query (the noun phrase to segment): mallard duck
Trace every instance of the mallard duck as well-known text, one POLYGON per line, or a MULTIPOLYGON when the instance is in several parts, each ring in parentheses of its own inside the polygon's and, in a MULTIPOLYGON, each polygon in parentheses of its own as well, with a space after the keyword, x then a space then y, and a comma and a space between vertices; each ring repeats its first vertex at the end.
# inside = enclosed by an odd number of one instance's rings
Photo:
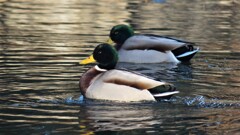
POLYGON ((111 29, 110 34, 110 39, 116 44, 115 46, 118 52, 119 56, 119 62, 123 62, 144 63, 151 63, 172 62, 177 62, 175 63, 189 61, 199 50, 199 48, 194 49, 196 48, 192 47, 196 44, 189 42, 180 40, 168 37, 148 34, 143 35, 139 34, 139 35, 134 34, 134 32, 132 28, 126 25, 116 25, 111 29))
MULTIPOLYGON (((175 90, 175 88, 172 84, 164 82, 157 81, 138 73, 131 72, 126 70, 114 69, 118 61, 118 54, 115 48, 108 44, 104 43, 99 45, 95 48, 93 52, 93 57, 89 58, 89 62, 93 62, 93 58, 98 64, 90 69, 82 75, 79 82, 80 90, 83 96, 90 99, 96 99, 118 101, 130 102, 133 101, 156 101, 159 99, 169 99, 173 95, 180 92, 175 90)), ((85 60, 84 64, 88 64, 88 61, 85 60)))

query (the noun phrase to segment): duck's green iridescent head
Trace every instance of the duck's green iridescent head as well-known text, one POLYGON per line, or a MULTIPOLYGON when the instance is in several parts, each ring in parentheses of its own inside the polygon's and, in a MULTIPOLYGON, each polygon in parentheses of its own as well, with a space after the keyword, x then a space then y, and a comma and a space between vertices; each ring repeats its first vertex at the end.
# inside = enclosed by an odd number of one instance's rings
POLYGON ((118 54, 116 50, 113 46, 109 45, 110 44, 102 43, 104 44, 100 44, 94 49, 93 53, 93 57, 99 64, 98 66, 103 69, 108 69, 106 70, 113 69, 114 69, 117 63, 118 59, 118 54))
POLYGON ((112 40, 113 41, 118 44, 122 44, 130 37, 134 35, 134 31, 133 30, 130 26, 121 24, 119 25, 117 25, 112 28, 110 32, 110 35, 109 35, 112 40))

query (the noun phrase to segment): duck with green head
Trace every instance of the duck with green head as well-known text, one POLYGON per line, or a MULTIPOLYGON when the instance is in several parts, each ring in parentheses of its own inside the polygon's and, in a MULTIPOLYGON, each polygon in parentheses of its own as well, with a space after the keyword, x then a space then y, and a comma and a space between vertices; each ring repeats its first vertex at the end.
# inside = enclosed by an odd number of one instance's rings
POLYGON ((112 46, 108 44, 99 44, 93 52, 93 56, 87 61, 85 60, 83 64, 88 64, 88 62, 94 62, 91 60, 96 60, 98 64, 90 69, 81 76, 79 83, 81 93, 87 98, 92 99, 119 101, 129 102, 134 101, 155 101, 159 99, 168 99, 174 94, 178 93, 173 85, 165 82, 162 82, 151 79, 141 74, 135 73, 129 71, 114 69, 118 61, 118 54, 116 49, 112 46))
POLYGON ((111 40, 116 44, 115 46, 118 51, 119 55, 119 62, 123 62, 144 63, 150 63, 173 62, 177 62, 175 63, 188 61, 200 50, 197 48, 192 47, 196 44, 189 42, 172 38, 168 37, 149 34, 134 34, 134 33, 133 29, 129 26, 120 24, 122 25, 117 25, 112 28, 109 35, 111 40))

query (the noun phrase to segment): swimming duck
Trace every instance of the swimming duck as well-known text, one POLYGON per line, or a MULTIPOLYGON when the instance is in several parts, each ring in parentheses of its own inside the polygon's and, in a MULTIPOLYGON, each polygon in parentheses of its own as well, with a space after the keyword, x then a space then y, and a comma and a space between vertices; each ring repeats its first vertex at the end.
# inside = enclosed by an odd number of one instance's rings
POLYGON ((199 50, 199 48, 194 49, 196 48, 192 47, 196 44, 189 42, 180 40, 168 37, 149 34, 138 34, 140 35, 134 34, 133 30, 130 26, 120 24, 122 25, 117 25, 112 28, 109 35, 111 40, 116 44, 115 46, 118 52, 119 56, 119 62, 145 63, 153 63, 170 62, 174 62, 176 63, 189 61, 199 50))
POLYGON ((125 70, 115 69, 115 67, 118 61, 118 54, 115 48, 108 44, 104 43, 99 45, 95 48, 93 52, 93 56, 83 63, 80 64, 87 64, 95 59, 98 64, 87 71, 81 76, 79 83, 80 90, 83 96, 90 99, 110 100, 115 101, 122 101, 126 102, 139 101, 156 101, 160 99, 169 99, 173 95, 180 92, 175 90, 175 88, 172 84, 164 82, 157 81, 141 74, 125 70))

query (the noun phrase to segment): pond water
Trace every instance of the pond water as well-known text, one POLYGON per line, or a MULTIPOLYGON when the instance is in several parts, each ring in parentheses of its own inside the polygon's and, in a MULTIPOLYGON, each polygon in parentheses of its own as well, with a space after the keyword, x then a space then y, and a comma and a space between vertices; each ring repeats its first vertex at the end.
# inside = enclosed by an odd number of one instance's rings
POLYGON ((240 23, 240 0, 211 0, 207 1, 195 0, 182 0, 177 2, 173 0, 73 0, 59 0, 55 1, 45 0, 0 0, 0 104, 0 134, 119 134, 240 134, 240 23), (123 23, 132 25, 137 33, 146 33, 170 36, 194 42, 199 46, 201 50, 190 63, 175 64, 138 64, 120 63, 120 66, 148 75, 157 79, 173 83, 181 93, 169 101, 153 103, 120 103, 86 100, 80 95, 78 84, 80 75, 93 65, 81 66, 77 62, 88 56, 96 45, 106 40, 112 26, 123 23))

